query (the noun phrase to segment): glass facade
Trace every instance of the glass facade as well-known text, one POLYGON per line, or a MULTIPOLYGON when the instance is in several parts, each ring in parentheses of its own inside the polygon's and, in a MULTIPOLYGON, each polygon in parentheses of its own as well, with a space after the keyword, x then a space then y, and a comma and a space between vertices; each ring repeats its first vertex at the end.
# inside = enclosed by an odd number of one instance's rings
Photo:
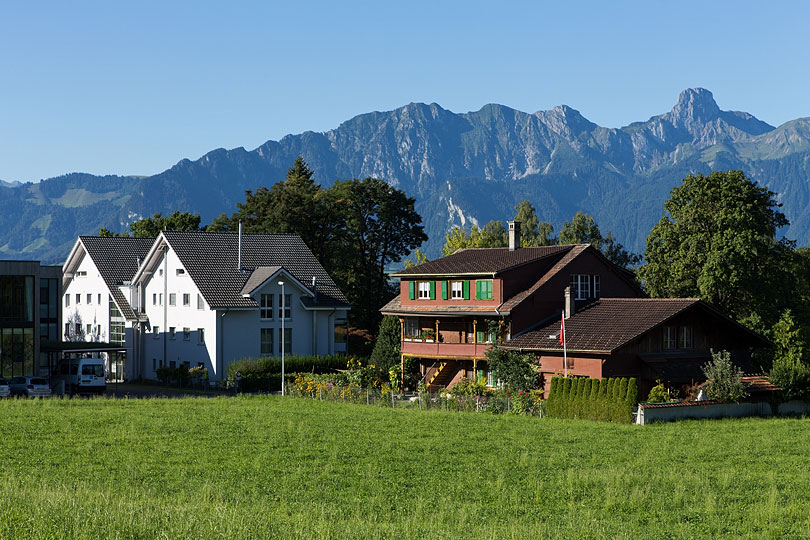
MULTIPOLYGON (((34 375, 34 314, 34 276, 5 275, 0 277, 0 376, 7 377, 30 375, 34 375)), ((44 329, 41 325, 39 331, 47 333, 49 329, 46 322, 44 329)), ((56 317, 53 317, 54 333, 56 324, 56 317)), ((50 313, 46 304, 44 308, 45 313, 50 313)), ((53 310, 56 315, 56 305, 53 310)), ((43 306, 39 306, 42 313, 43 306)))

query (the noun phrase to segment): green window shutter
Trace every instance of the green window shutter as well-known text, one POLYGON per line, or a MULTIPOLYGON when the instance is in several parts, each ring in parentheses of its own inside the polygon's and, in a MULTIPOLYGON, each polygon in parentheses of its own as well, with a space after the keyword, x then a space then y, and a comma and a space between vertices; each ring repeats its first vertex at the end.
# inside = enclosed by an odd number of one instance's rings
POLYGON ((444 301, 448 299, 448 281, 442 281, 441 284, 441 297, 444 301))
POLYGON ((486 299, 490 299, 490 301, 493 297, 493 280, 489 280, 487 281, 486 282, 486 299))
POLYGON ((416 284, 413 280, 408 282, 409 294, 409 299, 411 300, 415 299, 416 288, 416 284))
POLYGON ((430 299, 433 300, 436 298, 436 292, 435 281, 431 281, 429 282, 430 286, 430 299))
POLYGON ((477 337, 476 342, 479 344, 484 343, 484 332, 482 331, 477 331, 477 337))
POLYGON ((470 284, 469 280, 465 280, 463 283, 463 297, 466 301, 470 299, 470 284))
POLYGON ((475 298, 477 299, 481 299, 482 294, 481 289, 482 282, 480 280, 476 280, 476 294, 475 298))

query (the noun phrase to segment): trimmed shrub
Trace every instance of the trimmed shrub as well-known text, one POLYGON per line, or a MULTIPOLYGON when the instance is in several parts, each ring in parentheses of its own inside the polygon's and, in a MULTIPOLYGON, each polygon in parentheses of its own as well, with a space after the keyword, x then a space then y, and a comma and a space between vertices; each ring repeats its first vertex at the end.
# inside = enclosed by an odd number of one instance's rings
POLYGON ((630 422, 632 418, 632 412, 636 404, 638 395, 638 387, 636 379, 618 378, 598 379, 576 378, 578 379, 554 377, 551 382, 549 396, 545 406, 545 411, 548 416, 560 418, 581 418, 619 422, 630 422))

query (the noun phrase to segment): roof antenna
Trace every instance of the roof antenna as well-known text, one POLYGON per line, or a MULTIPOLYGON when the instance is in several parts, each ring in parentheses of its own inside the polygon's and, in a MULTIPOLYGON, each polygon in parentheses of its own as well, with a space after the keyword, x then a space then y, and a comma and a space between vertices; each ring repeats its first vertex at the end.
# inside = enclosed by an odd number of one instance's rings
POLYGON ((237 269, 241 274, 242 270, 241 258, 242 240, 242 224, 240 219, 238 229, 238 262, 237 269))

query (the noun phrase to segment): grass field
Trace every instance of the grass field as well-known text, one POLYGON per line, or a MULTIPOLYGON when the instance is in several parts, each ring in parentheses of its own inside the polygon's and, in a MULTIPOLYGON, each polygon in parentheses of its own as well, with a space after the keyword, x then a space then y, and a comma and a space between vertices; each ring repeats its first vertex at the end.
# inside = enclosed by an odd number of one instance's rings
POLYGON ((810 419, 749 419, 638 426, 506 416, 401 410, 274 397, 241 397, 208 399, 80 400, 0 401, 0 538, 464 538, 810 538, 810 419))

